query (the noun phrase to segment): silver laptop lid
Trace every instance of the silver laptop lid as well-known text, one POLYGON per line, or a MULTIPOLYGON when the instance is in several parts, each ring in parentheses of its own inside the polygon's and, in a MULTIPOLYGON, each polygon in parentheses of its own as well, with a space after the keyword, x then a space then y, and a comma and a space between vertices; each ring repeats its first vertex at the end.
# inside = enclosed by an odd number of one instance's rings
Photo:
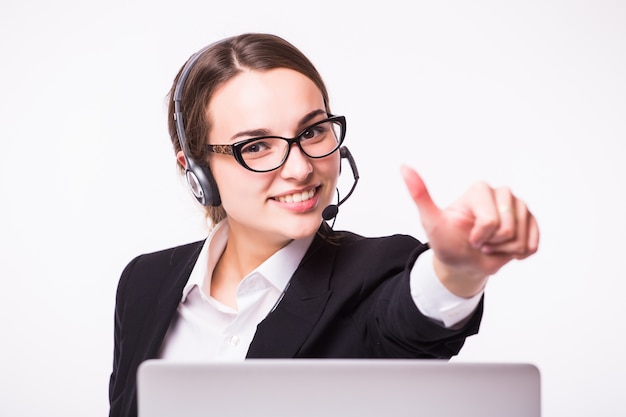
POLYGON ((189 417, 210 416, 241 417, 245 416, 272 417, 331 417, 418 416, 441 417, 457 416, 470 417, 540 417, 540 372, 534 365, 525 363, 462 363, 432 360, 248 360, 242 363, 176 363, 159 360, 146 361, 140 367, 138 373, 138 417, 189 417))

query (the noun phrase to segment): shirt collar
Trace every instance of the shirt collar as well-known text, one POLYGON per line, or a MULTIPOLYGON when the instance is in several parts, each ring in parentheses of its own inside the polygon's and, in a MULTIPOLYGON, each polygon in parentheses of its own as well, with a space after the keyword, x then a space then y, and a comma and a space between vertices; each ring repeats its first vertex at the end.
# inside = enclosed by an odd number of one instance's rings
MULTIPOLYGON (((280 291, 284 290, 304 256, 314 238, 314 234, 305 238, 294 240, 279 250, 248 275, 259 274, 280 291)), ((210 285, 210 281, 213 271, 227 244, 229 229, 228 221, 224 219, 213 228, 205 242, 195 264, 188 281, 183 290, 181 302, 185 301, 190 291, 195 287, 203 288, 203 284, 210 285)))

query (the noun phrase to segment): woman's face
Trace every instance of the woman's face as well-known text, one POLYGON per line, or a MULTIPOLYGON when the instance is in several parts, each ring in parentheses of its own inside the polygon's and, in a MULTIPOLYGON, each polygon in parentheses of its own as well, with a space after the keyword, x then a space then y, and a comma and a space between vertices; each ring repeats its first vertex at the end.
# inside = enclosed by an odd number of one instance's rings
MULTIPOLYGON (((340 164, 338 151, 322 159, 312 159, 303 154, 296 145, 292 145, 288 158, 284 165, 274 171, 263 173, 252 172, 239 165, 231 155, 211 154, 210 163, 230 225, 232 233, 272 245, 283 246, 291 240, 312 235, 320 226, 322 210, 333 200, 340 164)), ((321 92, 309 78, 293 70, 281 68, 265 71, 244 71, 217 89, 209 103, 208 113, 212 126, 209 139, 209 144, 230 144, 253 137, 272 135, 290 138, 295 136, 308 126, 327 117, 321 92)))

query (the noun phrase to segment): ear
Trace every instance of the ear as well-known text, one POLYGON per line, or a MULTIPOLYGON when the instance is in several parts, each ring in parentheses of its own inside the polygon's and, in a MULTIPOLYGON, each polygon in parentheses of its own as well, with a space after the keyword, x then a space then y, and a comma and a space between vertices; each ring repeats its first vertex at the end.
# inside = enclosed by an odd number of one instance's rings
POLYGON ((177 152, 176 157, 177 161, 183 169, 184 171, 186 168, 186 159, 184 154, 182 150, 177 152))

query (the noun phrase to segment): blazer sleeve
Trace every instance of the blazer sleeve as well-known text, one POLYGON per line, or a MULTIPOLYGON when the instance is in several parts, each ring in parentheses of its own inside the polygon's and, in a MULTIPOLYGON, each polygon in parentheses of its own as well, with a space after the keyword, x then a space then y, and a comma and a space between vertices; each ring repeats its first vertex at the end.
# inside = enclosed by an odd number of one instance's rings
POLYGON ((410 273, 413 265, 420 251, 416 251, 410 259, 402 272, 384 284, 375 300, 367 318, 369 330, 373 337, 373 349, 380 355, 398 357, 409 357, 447 359, 458 354, 464 344, 466 338, 478 332, 483 310, 483 303, 482 299, 472 315, 461 325, 453 328, 446 328, 439 323, 423 314, 417 307, 411 295, 410 288, 410 273))
POLYGON ((350 250, 343 256, 361 264, 358 268, 352 267, 352 280, 361 275, 363 281, 358 296, 359 302, 353 313, 354 325, 361 330, 372 357, 387 358, 426 358, 447 359, 458 354, 467 337, 478 332, 482 315, 483 301, 481 301, 472 315, 460 326, 453 328, 447 328, 421 313, 412 298, 410 288, 410 274, 416 259, 429 248, 427 244, 423 244, 410 236, 397 235, 379 239, 369 239, 354 247, 358 252, 350 250))

